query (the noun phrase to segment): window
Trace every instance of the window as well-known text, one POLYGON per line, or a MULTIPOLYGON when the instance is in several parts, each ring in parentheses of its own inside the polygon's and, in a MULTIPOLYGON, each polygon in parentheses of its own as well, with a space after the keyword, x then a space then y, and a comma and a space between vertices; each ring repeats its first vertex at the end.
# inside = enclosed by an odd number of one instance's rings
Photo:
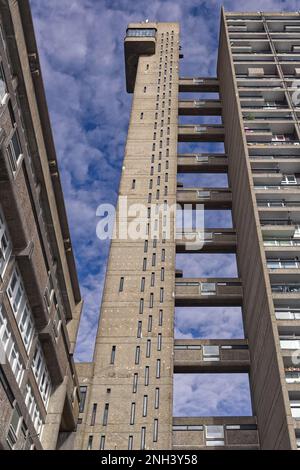
POLYGON ((152 258, 152 266, 155 266, 156 264, 156 255, 157 254, 153 253, 152 258))
POLYGON ((158 419, 154 419, 153 432, 153 442, 157 442, 158 438, 158 419))
POLYGON ((4 64, 0 63, 0 100, 2 104, 4 103, 6 95, 7 95, 7 88, 5 76, 4 72, 3 65, 4 64))
POLYGON ((145 450, 146 433, 146 427, 142 427, 141 430, 141 447, 140 445, 141 450, 145 450))
POLYGON ((161 351, 162 345, 162 334, 160 333, 158 334, 157 343, 157 350, 160 351, 161 351))
POLYGON ((133 435, 129 435, 128 444, 128 450, 132 450, 133 448, 133 435))
POLYGON ((84 410, 86 398, 87 392, 87 386, 80 386, 79 389, 80 394, 80 398, 79 413, 82 413, 84 410))
POLYGON ((36 348, 33 359, 32 364, 32 370, 34 374, 42 399, 45 405, 47 405, 51 390, 51 383, 49 373, 46 364, 44 356, 40 343, 38 341, 36 348))
POLYGON ((116 350, 116 346, 114 346, 116 345, 112 346, 111 355, 110 364, 114 364, 115 362, 116 350))
POLYGON ((145 383, 144 381, 145 386, 148 386, 149 384, 149 366, 146 366, 145 369, 145 383))
POLYGON ((7 326, 7 320, 5 316, 4 307, 0 305, 0 342, 4 351, 6 354, 13 373, 15 377, 17 384, 20 386, 23 378, 24 368, 21 358, 16 345, 10 331, 7 326))
POLYGON ((149 315, 148 320, 148 332, 151 332, 152 330, 152 315, 149 315))
POLYGON ((100 440, 100 445, 99 449, 102 450, 106 449, 105 448, 105 435, 101 435, 100 440))
POLYGON ((11 243, 8 234, 7 226, 2 212, 0 208, 0 276, 3 276, 4 273, 11 255, 12 249, 11 243))
POLYGON ((135 402, 132 402, 131 404, 130 419, 130 425, 133 425, 135 421, 135 412, 136 406, 135 402))
MULTIPOLYGON (((144 253, 147 253, 148 249, 148 240, 145 240, 144 243, 144 253)), ((150 214, 151 216, 151 213, 150 214)))
POLYGON ((140 119, 142 120, 144 116, 144 114, 142 111, 140 114, 140 119))
POLYGON ((163 310, 159 310, 159 326, 162 326, 163 322, 163 310))
POLYGON ((156 378, 160 378, 161 372, 161 363, 160 359, 157 359, 156 368, 156 378))
POLYGON ((160 393, 159 388, 156 388, 155 391, 155 401, 154 405, 155 409, 158 409, 159 407, 159 403, 160 393))
POLYGON ((161 260, 163 262, 165 262, 165 249, 162 249, 161 260))
POLYGON ((9 159, 12 171, 15 173, 21 160, 22 154, 19 137, 17 129, 16 128, 9 143, 7 149, 9 159))
POLYGON ((135 357, 135 364, 138 365, 140 361, 140 346, 136 346, 135 357))
POLYGON ((155 272, 152 272, 151 275, 151 283, 150 281, 151 287, 154 287, 155 283, 155 272))
POLYGON ((139 310, 139 314, 143 314, 144 304, 144 300, 142 297, 140 300, 139 310))
POLYGON ((206 446, 224 446, 224 430, 223 426, 211 425, 207 425, 206 427, 205 425, 205 430, 206 446))
POLYGON ((136 393, 137 392, 138 382, 138 373, 135 373, 133 379, 133 393, 136 393))
POLYGON ((107 402, 104 407, 103 417, 102 424, 104 426, 106 426, 108 422, 109 405, 107 402))
POLYGON ((94 426, 95 424, 96 417, 97 407, 97 403, 94 403, 93 405, 91 419, 91 424, 89 425, 94 426))
POLYGON ((146 85, 145 87, 144 85, 143 92, 146 93, 147 87, 146 89, 146 85))
POLYGON ((147 258, 144 258, 143 261, 143 271, 146 271, 147 267, 147 258))
POLYGON ((146 395, 144 395, 143 400, 143 407, 142 416, 145 417, 147 416, 148 402, 148 396, 146 395))
POLYGON ((137 338, 141 338, 142 334, 142 321, 138 321, 137 336, 137 338))
POLYGON ((161 304, 164 300, 164 288, 160 288, 160 302, 161 304))
POLYGON ((37 434, 40 434, 42 429, 43 424, 40 412, 35 398, 33 394, 31 386, 27 383, 26 387, 25 404, 27 408, 37 434))
POLYGON ((154 300, 154 294, 152 293, 150 293, 150 295, 149 308, 153 308, 154 300))
POLYGON ((15 377, 18 384, 19 385, 20 385, 23 377, 24 368, 21 361, 19 352, 17 351, 16 347, 17 346, 13 343, 8 356, 8 360, 11 366, 12 371, 15 377))
POLYGON ((161 281, 164 281, 165 275, 165 271, 163 267, 161 269, 161 281))
POLYGON ((62 323, 60 311, 58 306, 56 304, 56 307, 53 319, 53 327, 55 338, 58 338, 61 326, 61 322, 62 323))
POLYGON ((87 450, 92 450, 93 442, 93 437, 91 434, 88 438, 88 441, 87 450))
POLYGON ((9 431, 8 433, 7 440, 11 448, 13 448, 16 443, 18 439, 18 435, 20 430, 23 419, 20 411, 18 407, 16 406, 13 411, 9 427, 9 431))
POLYGON ((124 277, 120 277, 119 288, 119 292, 123 292, 124 286, 124 277))
POLYGON ((297 180, 295 176, 295 175, 291 174, 293 175, 284 175, 284 176, 281 182, 282 185, 293 185, 297 184, 297 180))
POLYGON ((146 357, 148 357, 149 358, 151 354, 151 341, 152 340, 148 339, 146 345, 146 357))
POLYGON ((145 28, 141 29, 129 28, 128 30, 127 28, 126 36, 129 37, 154 37, 156 34, 156 29, 152 28, 145 28))
POLYGON ((7 290, 8 297, 12 308, 16 318, 18 325, 26 350, 28 351, 30 348, 34 332, 34 322, 32 314, 28 303, 23 284, 19 271, 17 267, 15 267, 10 280, 7 290))
POLYGON ((219 353, 220 354, 219 350, 219 346, 208 345, 204 345, 206 346, 203 346, 203 361, 219 361, 220 359, 219 353))
POLYGON ((145 277, 142 277, 141 280, 141 289, 140 287, 141 292, 144 292, 145 286, 145 277))
POLYGON ((300 419, 300 400, 290 400, 291 412, 293 418, 300 419))
POLYGON ((53 283, 51 277, 50 273, 48 273, 49 278, 48 279, 48 283, 45 289, 44 295, 44 299, 47 310, 50 311, 51 306, 52 304, 54 293, 53 283))

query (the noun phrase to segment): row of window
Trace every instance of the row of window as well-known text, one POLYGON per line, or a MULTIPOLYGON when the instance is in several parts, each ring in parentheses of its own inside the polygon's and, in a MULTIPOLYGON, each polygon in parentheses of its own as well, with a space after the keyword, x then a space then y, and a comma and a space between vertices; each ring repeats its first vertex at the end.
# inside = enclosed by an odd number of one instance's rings
MULTIPOLYGON (((20 387, 23 378, 25 367, 16 343, 13 337, 11 332, 8 327, 8 322, 5 313, 3 305, 0 305, 0 345, 2 350, 0 350, 0 356, 5 355, 10 365, 15 378, 18 385, 20 387)), ((1 362, 5 363, 5 357, 1 358, 1 362)))
MULTIPOLYGON (((141 429, 140 444, 140 448, 141 450, 145 450, 146 446, 146 426, 142 426, 141 429)), ((152 439, 154 443, 158 441, 158 419, 154 419, 153 424, 153 435, 152 439)), ((131 433, 128 438, 128 450, 132 450, 133 449, 134 437, 131 433)), ((99 450, 105 450, 105 435, 101 435, 100 437, 100 441, 99 450)), ((88 436, 88 441, 87 450, 92 450, 93 448, 93 435, 88 436)))

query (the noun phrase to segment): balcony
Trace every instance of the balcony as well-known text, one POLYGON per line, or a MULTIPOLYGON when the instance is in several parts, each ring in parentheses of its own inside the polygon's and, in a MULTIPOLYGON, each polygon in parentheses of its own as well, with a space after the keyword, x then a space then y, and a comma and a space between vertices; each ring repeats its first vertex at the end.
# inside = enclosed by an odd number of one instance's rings
POLYGON ((177 161, 177 169, 178 173, 207 173, 205 172, 214 173, 223 173, 227 172, 228 166, 227 156, 223 154, 179 154, 177 161))
POLYGON ((219 93, 219 82, 217 78, 203 77, 191 78, 183 77, 179 79, 179 92, 204 92, 219 93))
POLYGON ((220 116, 222 113, 222 106, 220 100, 179 100, 179 115, 199 115, 203 116, 214 115, 220 116))
POLYGON ((138 60, 141 55, 146 56, 155 54, 156 42, 156 24, 149 23, 142 28, 140 23, 136 24, 130 24, 126 32, 126 36, 124 42, 125 63, 126 75, 126 88, 128 93, 133 93, 137 70, 138 60))
POLYGON ((201 232, 193 231, 177 232, 176 237, 176 253, 195 253, 198 251, 205 253, 235 253, 236 249, 236 232, 232 229, 204 229, 206 230, 201 232))
POLYGON ((247 340, 241 339, 231 340, 209 340, 187 339, 185 340, 175 340, 174 345, 174 373, 186 373, 235 372, 248 372, 250 365, 249 353, 247 340))
POLYGON ((197 204, 202 204, 208 209, 231 209, 232 202, 232 198, 231 191, 227 189, 221 188, 185 188, 177 190, 177 203, 181 205, 188 204, 195 208, 197 204))
POLYGON ((276 304, 280 301, 283 306, 284 302, 287 306, 291 304, 295 305, 298 309, 300 306, 300 283, 296 281, 297 282, 281 282, 271 281, 271 287, 273 298, 276 304))
POLYGON ((216 449, 239 450, 246 449, 250 450, 259 449, 259 441, 256 421, 256 417, 175 417, 173 420, 173 450, 187 450, 216 449))
POLYGON ((178 125, 178 141, 181 142, 223 142, 225 134, 224 131, 224 127, 220 125, 207 125, 178 125))
POLYGON ((271 258, 272 256, 283 257, 289 254, 292 256, 300 257, 300 239, 286 238, 270 238, 272 237, 267 238, 265 237, 263 242, 265 248, 265 252, 268 258, 271 258))
POLYGON ((175 287, 175 305, 178 306, 228 306, 242 306, 242 284, 240 279, 236 278, 184 278, 180 280, 176 280, 175 287))

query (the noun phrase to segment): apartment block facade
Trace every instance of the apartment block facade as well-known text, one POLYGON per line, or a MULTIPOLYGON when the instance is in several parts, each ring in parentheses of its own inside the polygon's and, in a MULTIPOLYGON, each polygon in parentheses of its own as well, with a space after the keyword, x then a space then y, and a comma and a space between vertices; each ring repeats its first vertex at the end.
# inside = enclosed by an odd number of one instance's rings
POLYGON ((298 449, 300 440, 299 410, 300 402, 300 373, 298 351, 300 344, 300 286, 299 282, 300 212, 300 133, 299 122, 300 108, 297 93, 300 82, 300 13, 228 13, 222 10, 217 71, 216 77, 180 77, 179 72, 180 47, 179 25, 175 23, 145 23, 129 24, 125 39, 126 91, 134 93, 121 180, 117 212, 121 210, 121 196, 127 196, 129 203, 142 203, 149 209, 145 217, 146 235, 142 240, 112 239, 93 363, 78 365, 82 397, 75 448, 87 449, 298 449), (172 231, 170 237, 166 237, 162 210, 162 231, 157 239, 151 236, 150 217, 157 204, 167 207, 175 203, 181 206, 203 204, 204 210, 223 209, 232 211, 233 228, 203 229, 204 245, 193 251, 195 258, 201 253, 236 253, 238 278, 193 278, 185 278, 176 269, 176 253, 190 253, 189 234, 172 231), (217 373, 245 372, 249 375, 253 416, 201 417, 173 417, 173 380, 176 373, 217 373), (238 339, 174 339, 174 312, 177 307, 241 306, 245 337, 238 339), (181 173, 227 173, 229 188, 186 187, 180 184, 181 173), (221 124, 179 125, 178 115, 221 117, 221 124), (199 153, 178 153, 178 142, 199 142, 199 153), (224 142, 224 154, 200 151, 205 142, 224 142), (184 92, 199 93, 200 98, 184 99, 184 92))
POLYGON ((13 449, 54 449, 63 447, 76 428, 80 397, 73 355, 82 304, 54 145, 51 130, 37 49, 28 1, 0 1, 0 360, 0 448, 4 450, 13 449))

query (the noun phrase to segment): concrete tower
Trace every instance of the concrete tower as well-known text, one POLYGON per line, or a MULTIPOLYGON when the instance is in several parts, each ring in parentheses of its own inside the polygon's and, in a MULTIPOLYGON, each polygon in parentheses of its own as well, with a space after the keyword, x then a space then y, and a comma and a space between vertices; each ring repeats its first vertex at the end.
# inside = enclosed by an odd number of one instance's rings
POLYGON ((129 24, 125 40, 126 90, 134 95, 119 194, 118 213, 121 207, 121 197, 126 196, 129 203, 143 203, 147 209, 145 217, 147 226, 157 203, 167 207, 174 204, 203 204, 205 209, 231 209, 233 217, 233 229, 204 229, 204 246, 192 252, 198 257, 202 253, 236 253, 239 278, 185 278, 175 266, 176 253, 191 252, 186 234, 172 233, 168 238, 164 232, 164 215, 160 236, 154 240, 149 228, 143 240, 113 239, 111 246, 93 363, 78 365, 82 394, 81 411, 76 446, 85 449, 296 449, 299 432, 300 369, 296 357, 300 345, 299 218, 300 147, 299 108, 294 93, 300 73, 300 13, 226 13, 222 10, 217 77, 178 78, 180 52, 178 23, 147 23, 129 24), (219 417, 172 417, 173 373, 189 373, 244 372, 249 374, 253 412, 253 416, 219 417), (230 340, 209 338, 180 340, 174 338, 174 306, 242 306, 245 338, 230 340), (228 173, 229 189, 181 187, 177 180, 178 173, 223 173, 228 173), (177 142, 224 142, 226 153, 177 154, 177 142), (178 114, 222 116, 222 125, 178 125, 178 114), (181 92, 219 93, 217 99, 182 99, 181 92))

